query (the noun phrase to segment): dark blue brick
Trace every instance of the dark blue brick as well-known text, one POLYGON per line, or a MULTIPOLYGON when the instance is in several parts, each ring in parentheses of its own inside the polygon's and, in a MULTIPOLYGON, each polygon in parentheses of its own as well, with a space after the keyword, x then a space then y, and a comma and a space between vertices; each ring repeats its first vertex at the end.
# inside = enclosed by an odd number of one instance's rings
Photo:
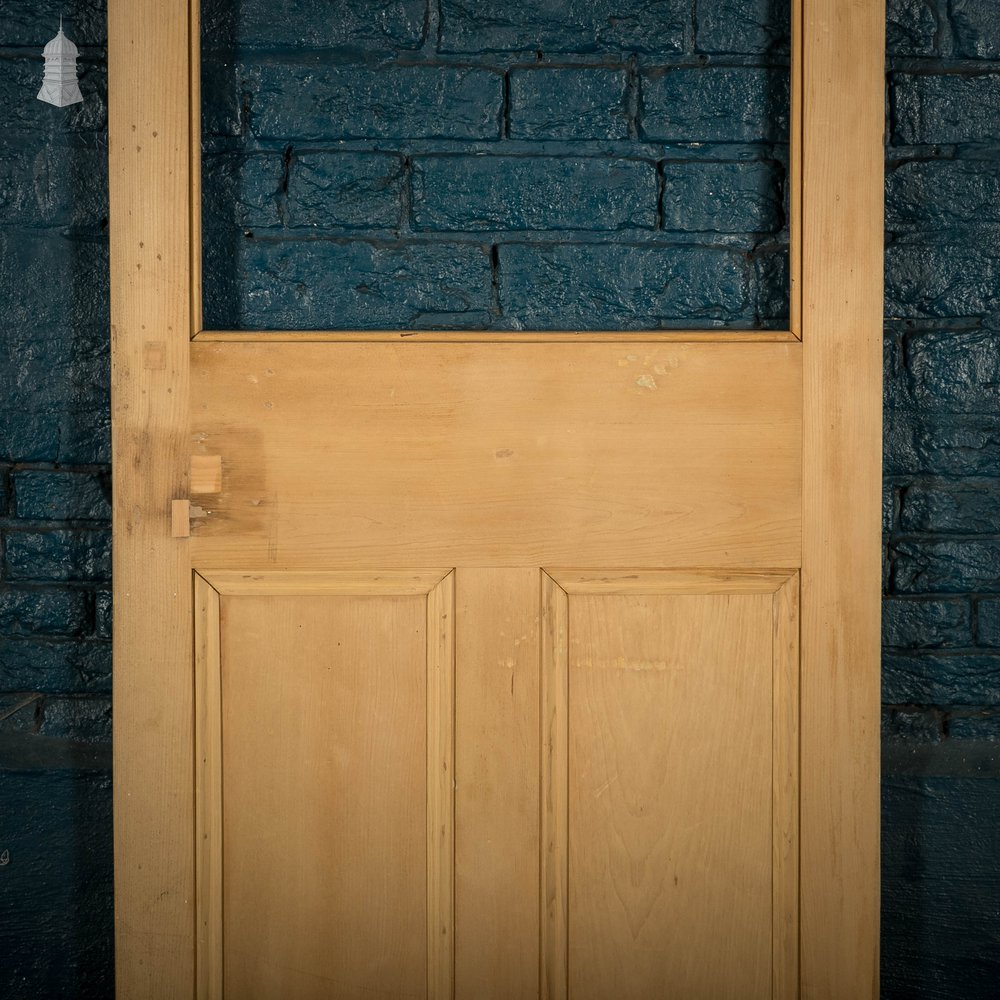
POLYGON ((906 412, 887 410, 885 414, 884 462, 886 472, 893 475, 925 473, 959 476, 1000 476, 1000 415, 957 415, 932 411, 906 412))
POLYGON ((893 581, 896 592, 903 594, 937 593, 1000 592, 1000 540, 979 540, 903 541, 893 547, 893 581))
POLYGON ((787 138, 789 85, 787 72, 767 69, 735 67, 711 67, 702 69, 684 68, 646 74, 642 77, 641 130, 647 139, 675 142, 774 142, 787 138))
MULTIPOLYGON (((987 709, 979 712, 971 712, 967 714, 955 714, 949 719, 948 728, 949 738, 956 740, 973 740, 994 743, 1000 742, 1000 712, 996 709, 987 709)), ((1000 760, 1000 752, 996 757, 1000 760)))
MULTIPOLYGON (((914 397, 922 407, 952 411, 989 413, 997 410, 998 399, 997 388, 1000 383, 1000 331, 978 330, 971 332, 937 332, 908 338, 908 362, 914 397)), ((995 291, 1000 295, 1000 283, 995 291)))
POLYGON ((897 74, 891 88, 895 123, 894 142, 898 144, 975 143, 1000 141, 1000 75, 994 73, 974 76, 959 75, 897 74))
POLYGON ((933 55, 937 50, 938 18, 936 11, 936 0, 887 0, 887 32, 886 43, 887 51, 890 56, 924 56, 933 55))
POLYGON ((280 329, 395 329, 436 325, 481 327, 489 322, 492 280, 488 248, 465 244, 378 246, 361 242, 272 242, 242 239, 230 254, 221 243, 212 246, 215 253, 206 260, 206 322, 209 328, 280 329))
POLYGON ((995 60, 1000 58, 1000 10, 994 0, 949 0, 949 4, 954 37, 955 53, 966 57, 995 60))
POLYGON ((40 718, 36 723, 38 733, 42 736, 110 746, 112 737, 111 714, 111 699, 107 697, 71 697, 47 696, 41 702, 40 718))
POLYGON ((1000 164, 990 161, 922 161, 905 163, 888 172, 886 187, 886 223, 889 230, 916 230, 937 231, 970 225, 1000 226, 1000 164))
POLYGON ((754 328, 767 329, 788 329, 790 304, 789 254, 786 245, 775 249, 756 252, 753 256, 753 282, 752 303, 754 315, 752 324, 754 328))
POLYGON ((107 192, 107 151, 103 141, 86 147, 63 144, 45 137, 24 135, 15 141, 8 139, 9 153, 0 153, 0 216, 5 224, 42 228, 47 226, 80 227, 98 232, 108 215, 107 192))
POLYGON ((30 520, 109 520, 111 515, 110 498, 110 482, 105 474, 52 471, 21 470, 14 473, 12 477, 15 491, 17 517, 30 520))
POLYGON ((0 846, 9 852, 9 863, 2 869, 4 885, 3 965, 0 969, 0 994, 8 1000, 35 1000, 41 996, 66 1000, 94 1000, 113 996, 113 879, 111 774, 106 771, 57 771, 0 769, 0 795, 5 805, 0 818, 0 846))
POLYGON ((944 1000, 958 996, 965 1000, 994 1000, 1000 975, 1000 908, 1000 869, 995 862, 1000 853, 1000 781, 978 778, 889 776, 883 783, 882 890, 882 1000, 944 1000))
POLYGON ((983 237, 958 243, 934 244, 923 242, 896 243, 888 246, 885 256, 886 314, 894 318, 981 317, 1000 310, 1000 243, 991 231, 983 237))
POLYGON ((231 226, 254 229, 281 226, 299 227, 386 228, 397 226, 400 220, 403 179, 402 158, 395 155, 358 153, 312 152, 291 155, 287 167, 283 154, 275 152, 244 157, 229 154, 205 159, 205 226, 210 229, 231 226))
POLYGON ((1000 480, 983 483, 926 486, 914 484, 903 492, 900 520, 901 529, 906 532, 986 534, 1000 534, 1000 480))
POLYGON ((105 64, 84 57, 78 63, 78 79, 84 101, 61 109, 37 100, 37 93, 42 81, 43 63, 37 50, 30 50, 22 56, 9 56, 0 60, 0 130, 49 131, 53 133, 105 134, 107 126, 107 72, 105 64))
POLYGON ((314 0, 283 0, 279 10, 269 0, 206 0, 201 7, 203 45, 207 47, 238 41, 241 47, 288 47, 293 49, 339 47, 414 49, 422 44, 426 7, 425 0, 353 0, 349 3, 318 3, 314 0))
POLYGON ((500 294, 504 314, 524 329, 639 329, 684 321, 720 324, 744 318, 748 303, 748 280, 744 259, 736 253, 698 248, 667 249, 656 247, 569 245, 538 246, 516 244, 500 247, 500 294))
POLYGON ((112 650, 109 642, 31 638, 0 638, 0 691, 31 691, 61 693, 110 693, 112 650))
POLYGON ((474 53, 496 51, 539 50, 552 53, 606 51, 654 51, 658 53, 680 52, 683 48, 685 31, 690 15, 685 0, 547 0, 543 2, 499 5, 489 0, 441 0, 441 47, 444 52, 474 53))
POLYGON ((883 708, 881 720, 881 736, 884 745, 888 743, 911 747, 915 744, 922 745, 939 743, 944 737, 943 717, 940 710, 932 708, 921 708, 909 706, 895 707, 883 708))
POLYGON ((788 51, 791 26, 789 0, 696 0, 696 46, 699 51, 710 53, 734 53, 756 55, 773 51, 784 53, 788 51))
POLYGON ((663 168, 663 229, 687 232, 751 233, 771 233, 780 227, 783 217, 779 172, 771 164, 759 162, 738 163, 712 162, 667 162, 663 168))
POLYGON ((250 94, 250 127, 254 137, 294 141, 352 138, 419 138, 498 139, 503 98, 502 75, 483 69, 434 66, 388 66, 377 68, 358 66, 332 66, 309 64, 266 64, 248 67, 244 83, 250 94))
POLYGON ((984 599, 977 602, 977 643, 984 646, 1000 647, 1000 599, 984 599))
POLYGON ((90 613, 87 595, 79 590, 31 589, 12 588, 0 590, 0 633, 7 635, 79 635, 88 630, 90 613))
POLYGON ((882 640, 884 645, 893 647, 924 648, 967 646, 971 644, 971 610, 967 600, 917 600, 892 598, 882 601, 882 640))
POLYGON ((627 73, 622 69, 586 68, 542 68, 511 72, 510 77, 509 132, 512 139, 625 139, 629 133, 626 106, 627 73))
POLYGON ((67 0, 61 3, 54 0, 5 0, 3 11, 3 45, 8 46, 25 46, 41 49, 56 33, 62 19, 66 35, 80 47, 100 45, 106 40, 106 0, 67 0))
POLYGON ((652 229, 656 222, 657 176, 653 162, 618 158, 508 157, 445 156, 417 158, 414 162, 413 187, 413 219, 418 230, 613 230, 630 227, 652 229))
POLYGON ((1000 654, 932 651, 890 651, 882 654, 882 701, 888 704, 979 705, 1000 703, 1000 654))
POLYGON ((112 636, 113 608, 112 591, 102 590, 95 594, 95 636, 109 640, 112 636))
POLYGON ((74 581, 104 581, 111 577, 111 537, 109 531, 88 531, 54 530, 41 532, 29 531, 8 532, 5 541, 5 570, 7 578, 14 581, 33 580, 74 581))

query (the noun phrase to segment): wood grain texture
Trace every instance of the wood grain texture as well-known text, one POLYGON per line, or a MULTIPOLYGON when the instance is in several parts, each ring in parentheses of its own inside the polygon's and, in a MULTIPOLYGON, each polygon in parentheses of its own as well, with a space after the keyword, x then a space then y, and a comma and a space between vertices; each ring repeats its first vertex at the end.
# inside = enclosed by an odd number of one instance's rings
POLYGON ((766 594, 629 594, 569 595, 568 822, 568 993, 579 1000, 660 996, 667 987, 678 996, 746 999, 772 997, 772 938, 773 596, 766 594))
POLYGON ((543 574, 541 590, 541 774, 540 945, 541 959, 539 993, 541 1000, 567 1000, 568 992, 569 820, 569 676, 568 661, 569 621, 568 596, 559 583, 548 574, 543 574))
POLYGON ((274 596, 350 596, 383 595, 403 596, 428 594, 444 580, 450 570, 384 570, 368 572, 352 570, 302 571, 244 571, 203 569, 199 572, 222 594, 227 596, 250 595, 265 593, 274 596))
POLYGON ((203 330, 194 337, 200 343, 320 343, 462 343, 475 344, 498 343, 600 343, 612 340, 621 343, 782 343, 798 341, 798 336, 787 331, 749 330, 719 330, 707 331, 654 330, 650 331, 439 331, 434 330, 356 331, 225 331, 203 330))
POLYGON ((109 170, 111 275, 113 523, 114 541, 114 768, 116 991, 121 1000, 191 998, 195 982, 193 689, 191 663, 193 644, 192 588, 188 540, 172 538, 171 499, 189 496, 189 391, 192 151, 189 89, 191 69, 189 10, 186 0, 113 0, 108 9, 109 67, 109 170))
POLYGON ((223 455, 223 490, 191 528, 198 565, 317 568, 333 565, 522 565, 798 566, 800 538, 799 344, 622 344, 612 342, 584 344, 193 344, 193 433, 206 453, 223 455))
POLYGON ((428 669, 427 598, 422 596, 304 597, 240 596, 222 598, 222 731, 225 970, 225 995, 253 1000, 352 997, 373 993, 396 998, 425 995, 428 976, 428 815, 433 794, 428 782, 428 669))
POLYGON ((457 671, 456 676, 456 999, 461 1000, 537 1000, 539 959, 540 756, 539 653, 539 570, 530 568, 457 570, 456 576, 457 671))
POLYGON ((879 842, 879 675, 882 293, 883 253, 884 5, 883 1, 811 0, 803 4, 803 253, 804 475, 802 588, 802 752, 801 859, 802 995, 805 1000, 866 1000, 878 994, 879 842))
POLYGON ((200 575, 195 574, 195 782, 196 818, 195 841, 197 893, 196 902, 197 939, 196 946, 196 1000, 223 1000, 223 899, 222 700, 222 678, 219 593, 200 575))

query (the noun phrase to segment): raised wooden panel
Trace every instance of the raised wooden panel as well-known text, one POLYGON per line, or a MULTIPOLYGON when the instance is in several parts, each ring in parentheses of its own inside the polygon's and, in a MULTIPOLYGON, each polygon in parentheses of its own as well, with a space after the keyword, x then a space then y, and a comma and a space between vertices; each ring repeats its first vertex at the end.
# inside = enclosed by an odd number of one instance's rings
POLYGON ((797 576, 786 575, 765 589, 759 575, 731 575, 712 593, 713 575, 654 573, 595 575, 554 571, 543 587, 546 627, 543 643, 543 940, 543 997, 596 1000, 674 995, 690 1000, 789 998, 797 997, 797 716, 797 576))
POLYGON ((424 591, 414 593, 413 574, 357 574, 353 595, 344 574, 333 573, 326 594, 314 573, 305 594, 295 574, 255 574, 256 591, 229 574, 196 576, 196 694, 198 729, 198 987, 201 1000, 272 998, 422 997, 443 1000, 453 995, 454 575, 423 574, 424 591))
POLYGON ((405 563, 503 567, 552 564, 764 567, 798 565, 800 541, 800 344, 794 343, 577 343, 570 338, 560 343, 194 343, 192 429, 197 452, 222 456, 222 492, 205 498, 191 525, 196 564, 219 567, 266 566, 301 569, 405 563))

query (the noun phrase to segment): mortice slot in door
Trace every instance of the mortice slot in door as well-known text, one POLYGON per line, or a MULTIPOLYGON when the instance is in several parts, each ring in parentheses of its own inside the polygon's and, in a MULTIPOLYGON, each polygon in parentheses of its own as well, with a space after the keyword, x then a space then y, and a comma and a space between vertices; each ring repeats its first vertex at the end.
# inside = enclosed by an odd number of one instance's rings
POLYGON ((643 1000, 655 996, 744 1000, 791 1000, 798 995, 798 573, 603 572, 549 571, 542 576, 541 995, 545 1000, 643 1000))
POLYGON ((428 998, 444 1000, 454 994, 454 572, 436 570, 380 572, 195 572, 197 999, 346 995, 376 987, 390 995, 412 995, 414 983, 425 982, 428 998))

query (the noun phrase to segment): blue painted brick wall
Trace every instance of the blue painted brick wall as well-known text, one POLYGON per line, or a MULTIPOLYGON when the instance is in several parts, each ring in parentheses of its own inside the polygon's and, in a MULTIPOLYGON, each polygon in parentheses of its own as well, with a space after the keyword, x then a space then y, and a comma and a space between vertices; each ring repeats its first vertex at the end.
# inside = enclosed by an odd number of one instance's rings
MULTIPOLYGON (((247 0, 204 0, 207 309, 220 326, 778 326, 787 308, 785 250, 786 0, 560 0, 504 7, 481 0, 354 0, 321 17, 311 0, 247 0)), ((994 0, 890 0, 887 181, 883 994, 886 998, 995 998, 1000 948, 1000 498, 1000 9, 994 0)), ((0 996, 106 998, 112 996, 109 647, 105 9, 103 0, 8 0, 0 14, 0 345, 0 717, 0 790, 0 848, 11 852, 0 872, 0 996), (61 13, 81 49, 85 105, 61 110, 35 102, 42 47, 61 13)))
POLYGON ((355 0, 345 17, 323 18, 304 0, 282 6, 281 25, 272 24, 273 3, 209 0, 204 18, 205 278, 206 326, 227 328, 520 328, 781 327, 787 324, 788 7, 780 0, 565 0, 503 6, 478 0, 383 3, 355 0))
POLYGON ((0 995, 9 1000, 44 997, 103 998, 112 996, 112 856, 110 775, 110 536, 107 191, 105 8, 103 0, 9 0, 0 10, 0 302, 4 319, 0 340, 0 851, 8 851, 9 862, 0 869, 0 995), (60 13, 79 48, 83 105, 60 110, 35 100, 41 73, 40 51, 58 27, 60 13))

